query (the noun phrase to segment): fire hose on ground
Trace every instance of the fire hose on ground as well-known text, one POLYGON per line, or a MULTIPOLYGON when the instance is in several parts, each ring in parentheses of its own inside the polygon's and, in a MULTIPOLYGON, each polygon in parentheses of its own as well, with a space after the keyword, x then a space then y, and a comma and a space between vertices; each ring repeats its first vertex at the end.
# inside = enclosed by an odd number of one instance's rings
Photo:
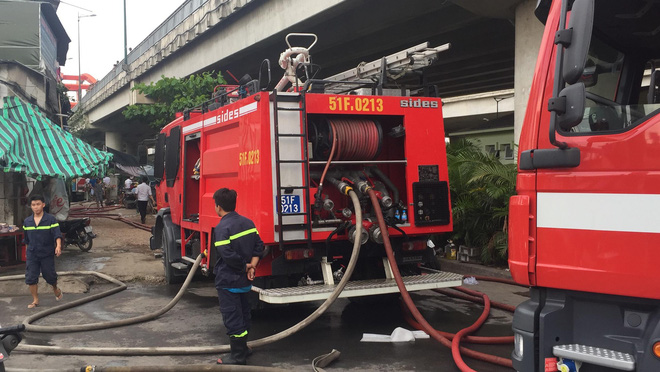
POLYGON ((124 207, 120 205, 105 206, 100 208, 92 205, 85 207, 84 205, 80 205, 80 206, 71 207, 70 212, 75 214, 76 213, 81 212, 86 213, 83 211, 105 212, 120 209, 124 207))
POLYGON ((132 221, 124 217, 120 214, 112 213, 85 212, 80 212, 76 211, 70 214, 71 217, 77 218, 88 217, 92 217, 107 218, 122 222, 139 229, 146 231, 151 231, 151 227, 147 225, 132 221))
MULTIPOLYGON (((157 311, 137 317, 111 322, 66 326, 39 326, 32 323, 48 315, 111 295, 127 288, 125 284, 111 277, 95 272, 66 272, 59 275, 94 275, 119 285, 115 288, 44 311, 27 318, 24 322, 28 332, 46 332, 50 333, 71 332, 119 327, 155 319, 170 310, 180 299, 189 285, 201 259, 200 255, 178 293, 166 306, 157 311)), ((206 354, 220 353, 229 351, 228 345, 203 347, 184 347, 102 348, 62 347, 21 344, 17 350, 27 352, 67 355, 161 355, 206 354)), ((476 324, 456 334, 434 331, 417 310, 409 309, 418 322, 410 321, 412 326, 424 330, 437 340, 445 339, 444 345, 452 349, 457 364, 462 371, 470 370, 460 358, 459 351, 471 357, 510 367, 510 360, 481 353, 461 347, 459 343, 461 339, 471 343, 511 343, 512 337, 489 337, 463 336, 477 329, 486 318, 489 310, 489 305, 476 324), (451 343, 450 339, 457 340, 451 343)), ((249 342, 250 347, 257 347, 280 340, 300 330, 318 318, 337 298, 350 278, 357 260, 360 244, 356 241, 346 273, 329 298, 312 314, 294 326, 277 334, 249 342)), ((435 291, 477 303, 490 303, 488 297, 475 291, 459 288, 458 290, 469 294, 463 295, 439 289, 435 291)), ((400 274, 392 253, 388 235, 386 235, 386 249, 394 271, 396 280, 405 302, 413 303, 400 278, 400 274)), ((233 370, 247 370, 242 367, 231 366, 237 369, 228 369, 229 366, 203 366, 189 366, 196 370, 222 371, 233 370)), ((130 367, 109 367, 101 370, 106 371, 146 371, 157 370, 144 367, 137 369, 130 367)), ((362 217, 357 196, 351 190, 349 194, 356 208, 356 216, 360 221, 362 217)), ((375 194, 370 190, 370 196, 375 203, 376 213, 381 224, 382 216, 375 194)), ((484 277, 476 277, 480 280, 488 280, 517 285, 514 281, 484 277)), ((495 302, 493 307, 511 311, 513 307, 495 302)), ((0 278, 0 280, 13 280, 22 278, 22 275, 0 278)), ((256 367, 262 370, 274 370, 267 367, 256 367)), ((359 229, 362 224, 357 223, 359 229)))
MULTIPOLYGON (((193 265, 186 279, 176 296, 162 309, 136 317, 115 321, 82 325, 60 326, 38 326, 30 323, 46 316, 85 303, 95 300, 126 289, 126 285, 113 278, 100 273, 84 271, 61 273, 67 275, 79 274, 86 275, 96 275, 119 285, 116 288, 46 310, 27 318, 24 322, 27 332, 45 332, 49 333, 74 332, 112 328, 136 323, 154 319, 165 313, 177 303, 187 289, 203 257, 199 255, 193 265)), ((66 347, 20 344, 16 350, 19 351, 45 354, 76 355, 134 356, 210 354, 223 353, 230 351, 229 345, 190 347, 66 347)), ((354 242, 352 253, 345 274, 332 293, 312 314, 293 326, 276 334, 248 342, 249 347, 259 347, 285 338, 301 330, 310 324, 326 311, 338 297, 348 282, 356 265, 360 250, 360 243, 359 239, 354 242)), ((362 224, 362 213, 359 200, 354 191, 350 190, 346 192, 354 204, 357 223, 357 233, 361 234, 362 224)), ((233 366, 227 366, 223 369, 216 367, 208 369, 183 369, 177 365, 176 371, 191 370, 227 370, 245 371, 246 369, 233 366)), ((121 367, 122 369, 102 369, 106 371, 135 371, 142 370, 137 367, 121 367)), ((0 277, 0 281, 22 279, 23 275, 0 277)), ((256 370, 254 366, 248 366, 249 370, 256 370)), ((158 367, 157 371, 166 371, 162 367, 158 367)), ((265 367, 260 367, 265 371, 265 367)))
POLYGON ((475 296, 482 296, 485 305, 482 314, 477 321, 471 326, 460 331, 454 336, 452 341, 433 328, 426 320, 415 305, 402 280, 389 238, 388 230, 376 195, 373 189, 369 189, 368 193, 372 203, 382 234, 387 256, 396 282, 404 302, 409 311, 425 332, 445 346, 451 348, 454 361, 461 371, 469 371, 474 372, 462 359, 461 354, 477 359, 511 368, 512 368, 512 360, 483 353, 468 349, 460 346, 460 342, 464 335, 468 335, 478 329, 486 320, 490 311, 490 300, 487 295, 472 291, 475 296))
POLYGON ((91 205, 86 207, 83 205, 70 208, 70 215, 72 218, 93 217, 107 218, 122 222, 139 229, 146 231, 151 231, 151 227, 147 225, 132 221, 117 213, 108 213, 108 212, 123 208, 121 205, 107 206, 99 208, 91 205))

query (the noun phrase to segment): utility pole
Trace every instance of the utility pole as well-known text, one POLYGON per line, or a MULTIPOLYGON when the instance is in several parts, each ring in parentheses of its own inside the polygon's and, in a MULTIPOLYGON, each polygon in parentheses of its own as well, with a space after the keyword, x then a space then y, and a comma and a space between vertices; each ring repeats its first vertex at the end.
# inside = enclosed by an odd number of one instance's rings
POLYGON ((79 105, 81 98, 82 92, 82 88, 81 65, 81 48, 80 27, 80 20, 81 18, 90 17, 95 17, 96 15, 97 14, 83 15, 81 16, 78 12, 78 69, 78 81, 77 102, 79 105))
POLYGON ((81 94, 81 62, 80 31, 80 17, 79 11, 77 15, 78 19, 77 29, 78 41, 78 83, 77 96, 77 100, 76 104, 80 104, 81 94))
POLYGON ((124 59, 123 66, 124 64, 124 69, 127 70, 127 25, 126 0, 123 0, 124 12, 124 59))

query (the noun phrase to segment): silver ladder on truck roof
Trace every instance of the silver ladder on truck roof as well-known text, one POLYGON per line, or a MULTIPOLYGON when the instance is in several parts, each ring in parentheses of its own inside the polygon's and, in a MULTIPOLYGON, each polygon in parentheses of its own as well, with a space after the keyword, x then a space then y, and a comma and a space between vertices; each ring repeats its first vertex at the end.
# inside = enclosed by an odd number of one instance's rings
POLYGON ((340 93, 348 91, 355 88, 357 82, 363 82, 366 84, 374 83, 371 79, 376 77, 382 73, 383 63, 387 71, 391 74, 397 75, 427 67, 434 63, 438 58, 438 53, 448 50, 452 44, 448 43, 435 47, 429 47, 428 41, 420 44, 404 50, 367 63, 361 63, 357 67, 324 79, 322 79, 329 82, 325 84, 325 93, 340 93), (342 82, 351 83, 353 84, 342 84, 342 82))

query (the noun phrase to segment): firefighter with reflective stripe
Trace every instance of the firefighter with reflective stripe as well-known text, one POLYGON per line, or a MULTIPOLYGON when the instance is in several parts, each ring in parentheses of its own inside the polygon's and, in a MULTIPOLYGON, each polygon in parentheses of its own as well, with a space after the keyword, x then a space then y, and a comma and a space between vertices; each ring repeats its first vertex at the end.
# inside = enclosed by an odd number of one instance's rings
POLYGON ((55 269, 55 256, 60 256, 62 239, 58 221, 53 215, 44 212, 45 200, 43 196, 35 195, 30 198, 30 204, 33 214, 25 219, 23 226, 24 234, 24 242, 27 246, 26 255, 26 271, 25 280, 33 297, 33 301, 27 308, 33 308, 37 307, 39 303, 38 294, 38 281, 40 272, 47 283, 51 285, 56 298, 59 302, 63 295, 61 290, 57 286, 57 275, 55 269))
POLYGON ((223 187, 214 193, 216 213, 222 218, 214 230, 214 246, 216 250, 218 259, 214 266, 215 284, 218 294, 223 321, 230 339, 231 354, 218 359, 218 364, 246 364, 246 359, 250 351, 247 345, 248 332, 250 327, 250 313, 249 294, 255 274, 255 269, 263 252, 263 243, 253 222, 235 212, 237 192, 223 187))

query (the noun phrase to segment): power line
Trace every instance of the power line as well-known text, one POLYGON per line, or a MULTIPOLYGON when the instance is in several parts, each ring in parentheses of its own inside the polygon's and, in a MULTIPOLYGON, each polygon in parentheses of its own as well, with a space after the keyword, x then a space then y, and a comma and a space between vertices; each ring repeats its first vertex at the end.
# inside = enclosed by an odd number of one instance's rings
POLYGON ((60 3, 74 7, 91 13, 94 12, 91 10, 87 10, 89 9, 83 8, 81 7, 64 1, 60 1, 60 3))

